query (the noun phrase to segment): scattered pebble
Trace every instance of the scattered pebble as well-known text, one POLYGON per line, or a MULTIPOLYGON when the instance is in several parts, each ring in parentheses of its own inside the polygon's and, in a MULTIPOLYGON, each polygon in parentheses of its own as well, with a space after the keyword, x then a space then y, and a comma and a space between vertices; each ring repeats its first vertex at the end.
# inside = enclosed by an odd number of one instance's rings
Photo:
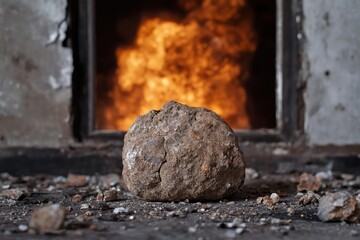
POLYGON ((78 203, 82 201, 83 200, 83 196, 78 194, 77 194, 73 196, 72 201, 76 203, 78 203))
POLYGON ((189 233, 195 233, 197 230, 197 228, 195 227, 189 227, 188 230, 189 233))
POLYGON ((308 173, 302 173, 300 177, 298 186, 297 187, 298 191, 302 191, 306 190, 307 191, 311 191, 315 192, 319 191, 322 185, 322 184, 321 180, 320 180, 313 175, 308 173))
POLYGON ((280 201, 280 197, 277 193, 273 193, 270 195, 270 199, 271 199, 273 204, 275 204, 279 202, 280 201))
POLYGON ((7 189, 2 191, 1 195, 7 198, 9 198, 13 200, 19 200, 24 197, 26 193, 25 190, 17 188, 13 188, 15 189, 7 189))
POLYGON ((288 215, 292 215, 296 212, 295 211, 293 208, 289 207, 288 209, 287 207, 287 211, 288 215))
POLYGON ((320 195, 315 193, 311 191, 307 191, 306 194, 302 195, 299 200, 298 203, 301 205, 305 205, 313 203, 317 203, 319 201, 320 197, 320 195))
POLYGON ((66 213, 65 209, 58 204, 54 204, 48 206, 36 209, 31 215, 31 217, 29 223, 29 227, 31 231, 32 232, 40 234, 51 233, 57 233, 63 226, 65 220, 66 214, 66 213))
POLYGON ((267 206, 267 207, 271 207, 280 201, 280 198, 278 194, 277 193, 273 193, 269 196, 267 195, 262 197, 258 197, 256 200, 256 203, 259 204, 263 204, 267 206))
POLYGON ((81 175, 69 174, 67 178, 66 185, 70 187, 82 187, 87 185, 89 180, 89 177, 85 176, 86 175, 81 175))
POLYGON ((85 209, 89 209, 90 205, 87 203, 83 203, 85 204, 81 204, 80 209, 83 209, 81 210, 85 209))
POLYGON ((102 201, 106 202, 118 200, 118 193, 116 189, 109 189, 111 190, 107 190, 103 192, 99 192, 97 196, 97 201, 102 201))
POLYGON ((19 231, 24 232, 28 230, 28 226, 24 224, 22 224, 18 226, 19 231))
POLYGON ((113 212, 113 213, 118 214, 122 214, 130 212, 129 211, 129 209, 127 208, 122 207, 118 207, 114 209, 113 212))

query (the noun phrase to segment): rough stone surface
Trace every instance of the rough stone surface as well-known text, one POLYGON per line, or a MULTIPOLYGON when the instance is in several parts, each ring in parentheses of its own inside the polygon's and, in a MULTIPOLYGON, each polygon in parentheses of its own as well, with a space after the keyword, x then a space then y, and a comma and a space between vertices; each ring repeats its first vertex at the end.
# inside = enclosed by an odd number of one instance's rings
POLYGON ((0 146, 22 146, 57 147, 66 145, 73 142, 70 122, 71 88, 71 82, 73 69, 72 50, 61 45, 66 36, 67 23, 66 18, 67 0, 50 1, 44 0, 1 0, 0 9, 0 105, 0 146))
POLYGON ((307 191, 311 191, 316 192, 320 190, 322 183, 317 177, 311 174, 307 173, 302 173, 299 179, 299 183, 297 187, 298 191, 302 191, 306 190, 307 191))
POLYGON ((327 193, 325 196, 321 197, 319 201, 318 216, 320 220, 325 222, 330 221, 348 221, 353 222, 357 220, 359 216, 359 210, 358 210, 356 198, 352 196, 349 192, 345 191, 338 192, 332 193, 327 193))
POLYGON ((22 189, 17 188, 13 189, 7 189, 2 191, 1 195, 14 200, 19 200, 27 193, 22 189))
POLYGON ((304 43, 304 48, 302 60, 303 79, 305 88, 304 92, 305 110, 304 114, 305 120, 305 132, 311 145, 324 145, 333 144, 337 145, 350 144, 360 144, 360 100, 359 96, 360 88, 360 44, 360 16, 359 12, 360 6, 360 1, 356 0, 339 1, 337 0, 302 0, 304 18, 299 20, 303 22, 304 35, 298 35, 304 43))
POLYGON ((65 220, 66 214, 65 210, 58 204, 48 206, 37 209, 32 213, 29 225, 30 230, 35 232, 36 233, 44 234, 47 233, 53 233, 62 228, 63 225, 65 220))
POLYGON ((123 152, 123 176, 128 188, 138 196, 147 200, 159 201, 194 200, 214 200, 228 197, 236 192, 243 183, 245 172, 245 164, 243 155, 238 145, 237 139, 231 128, 215 113, 203 108, 194 108, 171 101, 165 105, 161 111, 152 111, 145 115, 139 117, 130 128, 125 137, 123 152))

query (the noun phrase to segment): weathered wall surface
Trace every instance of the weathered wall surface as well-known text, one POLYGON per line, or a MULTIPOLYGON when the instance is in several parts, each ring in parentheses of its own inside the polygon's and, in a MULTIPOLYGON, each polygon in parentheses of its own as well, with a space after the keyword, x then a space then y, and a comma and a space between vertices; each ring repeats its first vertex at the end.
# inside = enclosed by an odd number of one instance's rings
POLYGON ((360 23, 360 1, 356 0, 303 0, 304 25, 305 43, 305 56, 304 71, 307 76, 306 80, 305 101, 305 131, 308 137, 309 143, 313 145, 321 145, 334 144, 338 145, 349 144, 360 144, 360 23))
MULTIPOLYGON (((26 146, 55 147, 64 146, 73 142, 70 125, 71 77, 73 68, 71 50, 62 46, 61 43, 65 36, 66 23, 65 20, 67 0, 0 0, 0 146, 26 146)), ((304 95, 305 105, 305 132, 311 145, 344 144, 360 144, 360 1, 356 0, 302 0, 303 5, 304 53, 303 71, 306 83, 306 87, 304 95)))
POLYGON ((61 43, 65 36, 66 24, 65 20, 67 0, 30 0, 0 0, 0 135, 0 145, 13 146, 61 146, 72 141, 69 122, 70 116, 71 87, 72 61, 71 49, 62 47, 61 43))

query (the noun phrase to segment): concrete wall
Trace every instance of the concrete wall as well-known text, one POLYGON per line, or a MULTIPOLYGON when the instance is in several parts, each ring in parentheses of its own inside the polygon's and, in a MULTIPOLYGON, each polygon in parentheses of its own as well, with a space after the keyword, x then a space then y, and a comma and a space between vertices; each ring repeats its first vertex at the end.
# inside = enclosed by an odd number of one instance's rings
MULTIPOLYGON (((62 46, 61 43, 65 36, 66 23, 65 21, 67 0, 0 0, 0 146, 25 146, 56 147, 63 146, 73 143, 70 124, 71 76, 73 68, 71 50, 62 46)), ((303 34, 304 54, 302 70, 306 86, 304 94, 305 106, 305 132, 311 145, 341 144, 360 144, 360 7, 360 0, 303 0, 303 34)))
POLYGON ((70 116, 71 87, 72 61, 72 51, 60 45, 65 36, 66 24, 65 20, 67 0, 0 0, 0 134, 0 145, 13 146, 59 146, 72 142, 69 122, 70 116))
POLYGON ((303 10, 304 18, 303 23, 305 38, 305 55, 304 69, 306 78, 305 103, 305 131, 308 137, 309 143, 313 145, 319 145, 334 144, 338 145, 347 144, 360 144, 360 0, 303 0, 303 10))

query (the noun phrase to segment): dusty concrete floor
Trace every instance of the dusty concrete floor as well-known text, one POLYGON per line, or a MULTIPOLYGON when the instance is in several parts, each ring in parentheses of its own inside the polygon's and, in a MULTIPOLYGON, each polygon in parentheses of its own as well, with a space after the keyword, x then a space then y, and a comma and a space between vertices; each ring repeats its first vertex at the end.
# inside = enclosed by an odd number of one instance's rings
MULTIPOLYGON (((317 216, 317 203, 302 205, 298 204, 297 183, 299 174, 281 175, 260 174, 257 178, 249 179, 238 194, 232 199, 214 202, 190 202, 186 201, 176 203, 148 202, 137 199, 125 190, 122 182, 113 175, 103 177, 99 176, 93 176, 86 179, 82 187, 70 187, 66 177, 41 176, 19 177, 12 177, 6 174, 1 174, 1 189, 11 189, 18 188, 23 189, 24 195, 18 200, 10 199, 2 194, 0 201, 0 239, 123 239, 269 239, 354 239, 359 238, 360 224, 342 222, 322 223, 317 216), (63 229, 52 234, 40 235, 35 235, 28 232, 28 226, 32 211, 37 208, 48 205, 57 203, 66 208, 67 214, 63 229), (97 201, 98 192, 103 191, 112 187, 118 189, 116 199, 108 202, 97 201), (256 199, 260 196, 269 195, 276 192, 280 197, 280 202, 270 206, 257 203, 256 199), (80 195, 84 198, 78 203, 73 199, 76 194, 80 195), (113 209, 123 207, 123 213, 115 214, 113 209)), ((326 190, 334 191, 345 188, 354 194, 358 194, 359 185, 347 183, 339 174, 332 182, 325 185, 319 194, 323 195, 326 190)))

